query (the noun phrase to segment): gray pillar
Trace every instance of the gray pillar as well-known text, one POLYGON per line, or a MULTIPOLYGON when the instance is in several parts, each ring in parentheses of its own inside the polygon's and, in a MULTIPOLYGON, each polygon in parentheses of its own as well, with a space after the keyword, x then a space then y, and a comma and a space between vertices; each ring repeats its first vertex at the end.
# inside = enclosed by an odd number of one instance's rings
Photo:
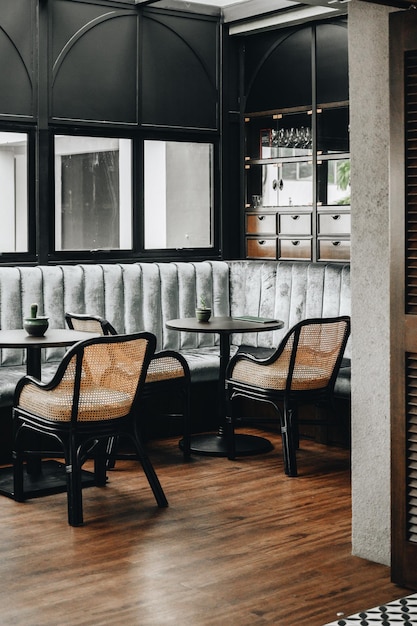
POLYGON ((352 549, 354 555, 388 565, 390 561, 390 400, 389 355, 390 311, 389 268, 390 264, 389 235, 389 45, 388 27, 390 8, 356 0, 349 3, 349 59, 351 134, 352 242, 351 276, 352 294, 352 549))

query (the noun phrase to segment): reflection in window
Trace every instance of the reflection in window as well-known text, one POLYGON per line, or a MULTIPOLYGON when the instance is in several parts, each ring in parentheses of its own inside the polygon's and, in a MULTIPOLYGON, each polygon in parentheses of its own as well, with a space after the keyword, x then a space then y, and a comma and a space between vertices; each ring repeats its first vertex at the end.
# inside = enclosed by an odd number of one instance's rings
POLYGON ((27 154, 28 138, 26 133, 0 132, 0 173, 1 207, 0 252, 4 253, 11 252, 28 252, 28 169, 27 154))
POLYGON ((350 205, 350 196, 351 192, 350 183, 350 159, 329 159, 318 164, 318 175, 317 184, 318 204, 323 205, 350 205))
POLYGON ((132 157, 131 140, 115 138, 60 136, 55 136, 55 241, 57 250, 131 249, 132 245, 132 157))
POLYGON ((206 248, 212 246, 213 184, 213 144, 146 140, 144 148, 144 207, 145 229, 145 249, 163 249, 206 248))

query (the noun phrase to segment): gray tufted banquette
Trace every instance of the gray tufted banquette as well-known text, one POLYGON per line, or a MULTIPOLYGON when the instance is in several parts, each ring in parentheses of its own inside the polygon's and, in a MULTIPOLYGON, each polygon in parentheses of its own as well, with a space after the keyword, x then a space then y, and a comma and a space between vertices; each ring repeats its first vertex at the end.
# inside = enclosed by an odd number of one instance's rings
MULTIPOLYGON (((49 316, 51 327, 65 328, 65 311, 97 314, 107 318, 120 333, 146 330, 156 334, 158 349, 174 349, 183 353, 189 363, 193 383, 214 380, 218 373, 218 338, 214 335, 201 333, 181 333, 165 328, 165 322, 170 319, 195 316, 195 307, 203 294, 211 305, 215 316, 247 314, 278 318, 284 320, 284 328, 275 332, 237 334, 233 336, 233 346, 246 345, 263 349, 275 347, 289 327, 300 320, 310 317, 350 315, 350 265, 301 262, 256 261, 243 260, 226 262, 220 261, 39 266, 33 267, 0 267, 0 327, 4 329, 21 328, 24 317, 28 316, 31 303, 38 303, 40 313, 49 316)), ((25 351, 2 349, 0 364, 0 406, 11 406, 16 380, 25 373, 25 351)), ((44 355, 44 378, 54 371, 63 351, 59 349, 48 349, 44 355)), ((337 395, 348 398, 350 391, 350 367, 345 367, 338 381, 337 395)), ((346 351, 345 365, 350 366, 350 342, 346 351)))

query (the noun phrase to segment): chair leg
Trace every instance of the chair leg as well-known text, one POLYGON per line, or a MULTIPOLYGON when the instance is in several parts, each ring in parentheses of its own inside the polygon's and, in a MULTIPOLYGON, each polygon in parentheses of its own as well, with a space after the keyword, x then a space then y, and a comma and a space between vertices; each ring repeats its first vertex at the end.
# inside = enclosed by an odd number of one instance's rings
POLYGON ((186 460, 191 456, 191 438, 190 415, 190 390, 188 387, 185 391, 185 395, 183 405, 183 455, 186 460))
POLYGON ((135 444, 139 460, 141 464, 149 483, 157 503, 159 507, 168 507, 168 502, 159 480, 151 462, 142 445, 137 435, 135 438, 135 444))
POLYGON ((77 453, 76 442, 72 437, 69 444, 65 445, 65 456, 66 468, 67 490, 68 522, 72 526, 78 526, 83 525, 82 485, 81 480, 81 468, 77 453))
POLYGON ((95 447, 94 462, 94 472, 95 484, 98 486, 105 486, 107 481, 107 476, 106 472, 108 459, 107 450, 108 440, 99 440, 95 447))
POLYGON ((13 466, 13 487, 14 499, 18 502, 22 502, 25 500, 24 493, 24 477, 23 456, 19 447, 19 436, 20 430, 17 424, 17 419, 13 411, 13 445, 14 447, 12 452, 13 466))
POLYGON ((284 470, 287 475, 291 477, 297 477, 296 445, 295 439, 297 439, 297 435, 294 439, 294 420, 293 409, 287 406, 287 402, 284 402, 284 407, 281 418, 281 428, 284 463, 284 470))
POLYGON ((114 469, 116 460, 116 456, 118 444, 118 436, 110 437, 107 441, 106 454, 107 459, 106 460, 106 465, 107 469, 114 469))

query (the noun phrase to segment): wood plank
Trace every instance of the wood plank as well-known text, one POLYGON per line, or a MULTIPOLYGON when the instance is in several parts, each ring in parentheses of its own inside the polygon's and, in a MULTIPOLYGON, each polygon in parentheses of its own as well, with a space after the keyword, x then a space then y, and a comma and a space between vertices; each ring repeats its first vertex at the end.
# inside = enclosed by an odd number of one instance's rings
POLYGON ((278 433, 247 430, 270 438, 275 448, 268 454, 231 460, 201 456, 184 463, 175 438, 149 442, 148 449, 171 506, 159 510, 141 470, 134 461, 118 461, 106 488, 89 488, 84 491, 84 527, 72 528, 67 525, 65 493, 18 503, 2 497, 0 511, 1 544, 0 563, 1 624, 48 626, 59 624, 67 626, 115 625, 154 626, 186 624, 192 626, 229 625, 320 626, 336 619, 338 611, 349 615, 411 593, 391 583, 389 568, 351 556, 351 520, 349 451, 302 440, 298 455, 299 478, 285 477, 278 433))

